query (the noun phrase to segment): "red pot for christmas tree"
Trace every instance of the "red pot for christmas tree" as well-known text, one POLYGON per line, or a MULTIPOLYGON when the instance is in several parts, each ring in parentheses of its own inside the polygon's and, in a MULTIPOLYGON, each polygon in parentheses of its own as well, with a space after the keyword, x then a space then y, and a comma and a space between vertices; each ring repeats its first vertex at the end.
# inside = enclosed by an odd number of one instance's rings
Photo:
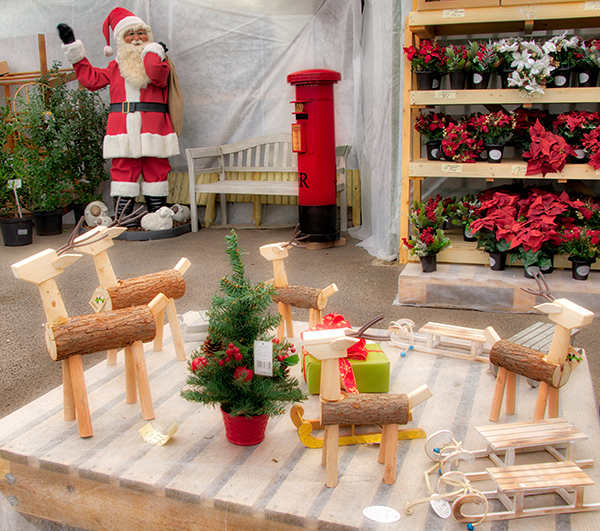
POLYGON ((224 420, 226 438, 232 443, 237 445, 248 446, 259 444, 265 437, 266 426, 269 418, 267 414, 251 417, 237 416, 233 417, 228 414, 221 408, 222 415, 224 420))

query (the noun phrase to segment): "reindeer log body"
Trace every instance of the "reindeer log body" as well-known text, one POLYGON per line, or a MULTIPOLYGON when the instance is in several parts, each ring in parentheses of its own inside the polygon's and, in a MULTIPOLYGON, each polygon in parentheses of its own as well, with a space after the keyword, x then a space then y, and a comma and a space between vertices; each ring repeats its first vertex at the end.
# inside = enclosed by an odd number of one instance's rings
POLYGON ((354 425, 393 424, 406 425, 409 420, 409 397, 405 394, 347 394, 338 402, 322 402, 321 417, 322 425, 343 425, 347 424, 354 425))
POLYGON ((106 289, 111 301, 113 310, 116 310, 146 304, 154 298, 157 294, 162 293, 169 299, 180 299, 185 293, 186 287, 183 275, 174 269, 164 271, 119 281, 118 285, 110 287, 106 289))
POLYGON ((502 367, 513 373, 529 378, 535 381, 543 382, 552 387, 558 388, 566 383, 563 377, 563 366, 549 361, 543 353, 517 344, 510 341, 500 340, 495 343, 490 351, 490 363, 499 367, 502 367))
POLYGON ((325 308, 327 304, 327 298, 322 296, 323 290, 316 288, 312 288, 299 285, 289 285, 283 288, 277 288, 277 292, 273 297, 273 301, 278 303, 280 302, 294 307, 321 310, 325 308))
POLYGON ((130 308, 74 317, 62 324, 46 323, 46 343, 52 359, 56 361, 64 359, 74 354, 84 355, 111 349, 119 349, 131 345, 137 341, 148 342, 153 340, 156 334, 156 326, 153 314, 148 306, 138 306, 130 308))

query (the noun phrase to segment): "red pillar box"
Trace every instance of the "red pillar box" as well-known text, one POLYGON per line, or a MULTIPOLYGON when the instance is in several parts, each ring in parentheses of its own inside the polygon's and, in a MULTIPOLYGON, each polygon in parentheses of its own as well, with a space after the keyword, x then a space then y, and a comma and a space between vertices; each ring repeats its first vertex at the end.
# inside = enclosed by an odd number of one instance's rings
POLYGON ((292 125, 292 137, 293 151, 298 154, 299 190, 298 200, 300 228, 302 235, 311 235, 306 240, 324 242, 339 240, 336 199, 336 154, 333 85, 341 79, 341 73, 333 71, 316 69, 296 72, 287 76, 287 82, 296 87, 295 109, 296 123, 292 125))

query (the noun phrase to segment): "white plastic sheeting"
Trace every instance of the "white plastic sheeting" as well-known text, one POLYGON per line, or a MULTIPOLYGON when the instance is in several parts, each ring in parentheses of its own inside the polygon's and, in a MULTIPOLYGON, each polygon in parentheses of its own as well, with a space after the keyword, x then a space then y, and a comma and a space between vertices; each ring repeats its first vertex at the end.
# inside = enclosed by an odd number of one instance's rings
POLYGON ((392 259, 397 251, 399 175, 400 100, 400 66, 402 57, 400 24, 410 9, 410 0, 365 0, 363 16, 360 0, 124 0, 115 2, 104 0, 0 0, 2 31, 0 35, 0 60, 7 59, 12 73, 39 69, 37 33, 45 33, 48 63, 58 59, 67 68, 55 27, 60 21, 69 24, 86 48, 88 57, 95 66, 104 67, 110 60, 103 56, 104 40, 100 26, 112 8, 119 6, 127 8, 150 25, 156 40, 165 42, 176 67, 185 97, 184 129, 180 139, 181 155, 170 160, 175 170, 186 171, 184 148, 219 145, 274 132, 289 131, 293 118, 294 88, 287 84, 286 75, 299 70, 321 68, 339 71, 343 79, 335 88, 336 143, 352 145, 351 167, 361 170, 363 205, 363 226, 354 232, 369 252, 381 258, 392 259))

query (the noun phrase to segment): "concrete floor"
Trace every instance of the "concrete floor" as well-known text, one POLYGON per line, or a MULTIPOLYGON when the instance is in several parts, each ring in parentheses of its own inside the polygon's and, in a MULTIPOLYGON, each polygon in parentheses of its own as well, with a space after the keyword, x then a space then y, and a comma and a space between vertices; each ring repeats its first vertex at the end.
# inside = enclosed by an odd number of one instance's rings
MULTIPOLYGON (((402 306, 392 305, 397 294, 398 278, 403 266, 376 260, 357 245, 358 241, 344 233, 348 243, 344 246, 314 251, 294 247, 285 262, 289 283, 319 288, 335 283, 340 291, 330 297, 326 311, 341 314, 356 327, 382 313, 381 329, 391 321, 406 318, 412 319, 418 328, 429 321, 479 328, 493 325, 502 338, 507 338, 533 323, 547 319, 543 314, 517 314, 402 306)), ((36 285, 15 279, 9 266, 46 248, 56 249, 67 240, 69 227, 65 227, 65 232, 57 236, 34 237, 34 244, 21 247, 2 247, 0 253, 0 310, 2 337, 0 348, 0 418, 62 383, 60 366, 52 361, 46 350, 42 326, 45 320, 40 299, 36 285)), ((127 278, 173 268, 181 257, 189 258, 192 265, 185 275, 187 289, 184 297, 176 301, 178 313, 208 308, 212 294, 218 290, 219 279, 231 272, 225 250, 227 229, 213 227, 170 239, 141 242, 117 241, 108 252, 117 277, 127 278)), ((92 312, 88 302, 98 282, 91 257, 85 255, 56 279, 68 313, 72 316, 92 312)), ((246 272, 253 281, 266 280, 273 277, 272 265, 258 254, 260 245, 290 240, 292 228, 264 229, 238 229, 240 248, 247 252, 245 258, 246 272)), ((600 396, 600 338, 598 334, 598 322, 582 330, 576 340, 576 346, 586 348, 597 398, 600 396)), ((85 356, 84 362, 88 367, 103 360, 104 353, 85 356)), ((294 320, 308 320, 307 310, 293 310, 294 320)))

